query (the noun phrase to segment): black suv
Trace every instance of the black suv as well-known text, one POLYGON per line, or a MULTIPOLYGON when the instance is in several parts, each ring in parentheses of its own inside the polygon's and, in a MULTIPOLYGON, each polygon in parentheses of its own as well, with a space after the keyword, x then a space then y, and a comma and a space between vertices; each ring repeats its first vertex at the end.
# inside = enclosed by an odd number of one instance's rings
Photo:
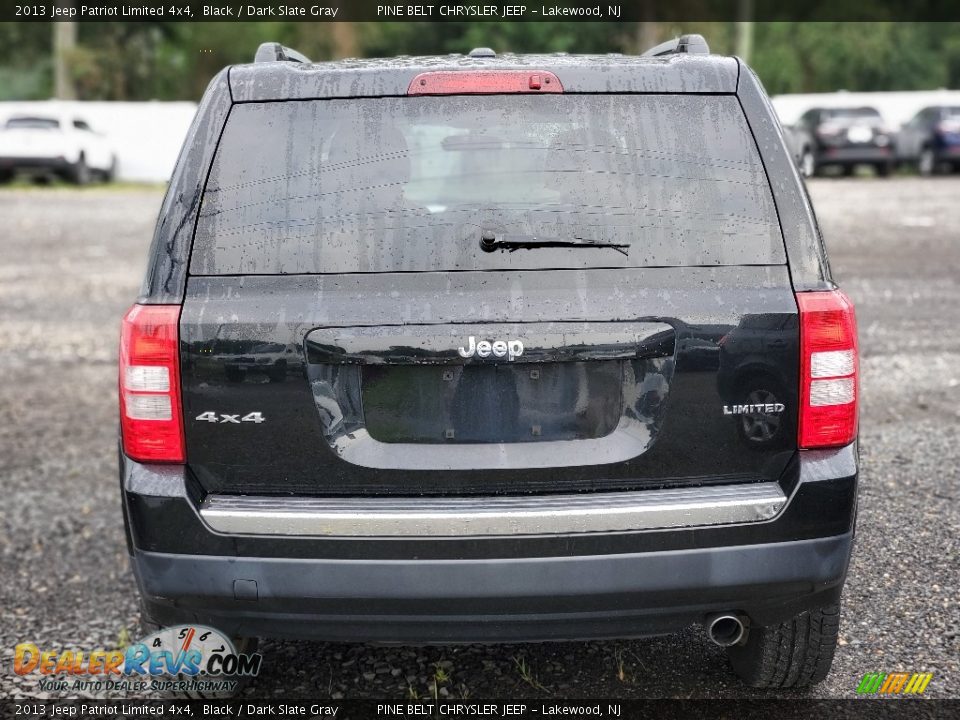
POLYGON ((804 113, 793 129, 801 173, 807 177, 819 174, 824 167, 838 166, 845 175, 851 175, 859 164, 872 166, 878 175, 887 176, 893 168, 895 160, 894 138, 876 109, 869 107, 854 108, 813 108, 804 113))
POLYGON ((857 342, 853 307, 833 282, 812 209, 761 83, 738 59, 710 55, 700 37, 685 37, 640 56, 496 55, 484 49, 463 56, 315 63, 277 45, 263 46, 254 64, 230 67, 214 78, 199 108, 161 210, 141 296, 124 320, 121 341, 121 476, 129 549, 146 619, 156 624, 203 623, 239 638, 267 636, 416 644, 632 637, 669 632, 700 622, 746 681, 758 686, 796 686, 818 681, 828 673, 837 639, 840 597, 851 551, 857 495, 857 342))
POLYGON ((960 107, 942 106, 933 106, 922 109, 906 124, 902 127, 897 140, 897 153, 900 160, 915 164, 921 175, 931 175, 941 169, 960 171, 960 107))

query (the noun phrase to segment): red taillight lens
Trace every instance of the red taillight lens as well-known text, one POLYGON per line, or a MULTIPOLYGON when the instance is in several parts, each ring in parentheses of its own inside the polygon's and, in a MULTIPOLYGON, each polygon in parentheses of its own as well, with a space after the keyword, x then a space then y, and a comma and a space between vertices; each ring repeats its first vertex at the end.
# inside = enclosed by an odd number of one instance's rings
POLYGON ((801 386, 799 428, 799 444, 801 448, 816 448, 842 446, 852 442, 857 434, 858 412, 858 347, 854 305, 842 291, 798 292, 796 296, 800 314, 801 361, 801 386))
POLYGON ((140 461, 182 463, 185 457, 180 392, 178 333, 180 305, 134 305, 123 319, 121 331, 119 373, 119 387, 121 426, 124 450, 127 456, 140 461))

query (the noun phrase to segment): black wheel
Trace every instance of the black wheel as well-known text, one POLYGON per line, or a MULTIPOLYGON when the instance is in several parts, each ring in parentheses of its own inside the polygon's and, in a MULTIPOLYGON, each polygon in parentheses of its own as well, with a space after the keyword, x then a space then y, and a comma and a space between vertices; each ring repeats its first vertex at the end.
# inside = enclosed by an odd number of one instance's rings
POLYGON ((768 627, 751 627, 745 640, 740 644, 727 649, 729 659, 734 670, 745 683, 758 688, 781 688, 802 687, 821 682, 830 671, 838 640, 840 605, 831 605, 805 612, 782 624, 768 627))
POLYGON ((71 170, 71 179, 75 184, 80 186, 88 184, 90 181, 91 175, 89 167, 86 162, 85 157, 81 154, 80 158, 71 170))
POLYGON ((880 177, 887 177, 891 174, 892 166, 891 162, 883 162, 879 163, 875 166, 876 174, 880 177))
POLYGON ((846 177, 850 177, 854 174, 856 167, 853 165, 842 165, 842 175, 846 177))
POLYGON ((13 179, 13 172, 9 170, 0 170, 0 184, 5 184, 9 182, 13 179))

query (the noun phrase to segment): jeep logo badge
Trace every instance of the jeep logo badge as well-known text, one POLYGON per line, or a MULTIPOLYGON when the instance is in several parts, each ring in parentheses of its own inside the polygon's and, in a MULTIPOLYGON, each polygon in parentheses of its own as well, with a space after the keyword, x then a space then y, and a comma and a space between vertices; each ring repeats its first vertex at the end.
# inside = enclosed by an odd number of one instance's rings
POLYGON ((496 357, 507 357, 508 361, 512 361, 523 354, 524 348, 523 343, 519 340, 496 340, 492 341, 482 340, 477 342, 475 336, 470 336, 466 347, 457 348, 459 355, 464 358, 469 358, 475 355, 484 358, 492 355, 496 357))

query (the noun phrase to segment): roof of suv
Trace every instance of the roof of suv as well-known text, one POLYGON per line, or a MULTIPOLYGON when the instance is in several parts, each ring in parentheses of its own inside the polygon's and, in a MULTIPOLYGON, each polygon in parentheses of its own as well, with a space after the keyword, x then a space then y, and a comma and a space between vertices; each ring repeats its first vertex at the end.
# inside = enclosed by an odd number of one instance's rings
POLYGON ((296 99, 395 96, 405 96, 412 79, 421 73, 438 71, 535 70, 554 73, 560 80, 566 93, 735 93, 737 89, 740 66, 736 58, 713 55, 674 54, 660 57, 613 55, 531 55, 501 54, 494 57, 473 58, 460 55, 355 60, 351 59, 331 62, 305 63, 284 61, 252 63, 230 67, 230 87, 234 102, 249 102, 296 99))

